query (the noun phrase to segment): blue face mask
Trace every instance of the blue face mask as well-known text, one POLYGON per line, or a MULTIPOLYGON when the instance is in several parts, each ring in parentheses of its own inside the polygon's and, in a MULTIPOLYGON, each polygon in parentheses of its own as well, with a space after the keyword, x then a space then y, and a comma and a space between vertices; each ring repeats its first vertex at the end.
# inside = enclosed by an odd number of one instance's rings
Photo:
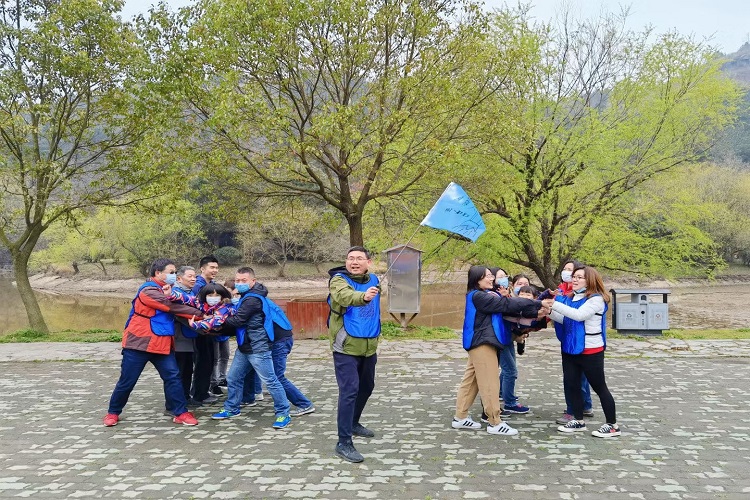
POLYGON ((167 274, 165 278, 165 283, 172 285, 174 285, 176 282, 177 277, 176 273, 170 273, 172 274, 167 274))
POLYGON ((582 294, 585 293, 586 289, 586 287, 584 287, 577 290, 574 290, 574 293, 578 294, 582 294))
POLYGON ((240 299, 240 297, 232 297, 231 300, 231 302, 233 305, 237 305, 239 303, 240 299))
POLYGON ((496 278, 496 286, 506 288, 508 287, 509 283, 508 277, 504 277, 500 278, 496 278))
POLYGON ((235 285, 235 289, 241 294, 248 292, 250 289, 250 285, 245 283, 238 283, 235 285))

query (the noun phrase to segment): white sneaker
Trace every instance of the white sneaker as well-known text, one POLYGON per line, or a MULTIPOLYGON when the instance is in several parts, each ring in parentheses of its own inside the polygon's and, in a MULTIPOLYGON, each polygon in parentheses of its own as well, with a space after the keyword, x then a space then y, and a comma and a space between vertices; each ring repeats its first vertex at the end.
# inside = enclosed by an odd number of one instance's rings
POLYGON ((481 429, 481 424, 472 420, 471 417, 469 417, 462 419, 458 419, 454 417, 452 421, 452 427, 456 429, 460 429, 477 430, 481 429))
POLYGON ((264 398, 264 396, 262 392, 255 395, 255 397, 256 401, 262 401, 264 398))
POLYGON ((495 426, 489 425, 487 427, 487 432, 491 434, 497 434, 511 436, 518 434, 518 430, 511 427, 505 422, 501 422, 501 423, 495 426))

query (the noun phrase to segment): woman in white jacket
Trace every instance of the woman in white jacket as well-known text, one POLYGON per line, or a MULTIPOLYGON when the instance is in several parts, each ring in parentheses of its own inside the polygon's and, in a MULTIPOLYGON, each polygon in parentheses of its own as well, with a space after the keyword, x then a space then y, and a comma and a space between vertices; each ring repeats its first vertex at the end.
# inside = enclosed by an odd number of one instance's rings
POLYGON ((555 329, 561 344, 565 395, 572 406, 574 419, 558 427, 559 431, 569 433, 586 431, 586 424, 583 419, 583 401, 580 389, 582 373, 586 376, 592 388, 599 397, 606 421, 598 430, 592 432, 593 436, 603 438, 620 436, 620 429, 616 422, 616 408, 614 399, 606 384, 604 370, 604 351, 606 347, 606 312, 610 298, 604 287, 601 276, 593 267, 579 266, 572 273, 573 294, 557 296, 550 315, 555 324, 555 329))

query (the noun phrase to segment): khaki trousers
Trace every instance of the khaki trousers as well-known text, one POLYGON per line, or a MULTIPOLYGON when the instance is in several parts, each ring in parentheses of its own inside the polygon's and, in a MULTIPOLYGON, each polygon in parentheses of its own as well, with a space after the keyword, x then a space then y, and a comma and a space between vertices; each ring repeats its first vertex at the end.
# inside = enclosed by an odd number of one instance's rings
POLYGON ((477 394, 479 394, 490 425, 497 425, 501 422, 500 413, 499 390, 500 390, 498 357, 496 348, 489 345, 482 345, 468 351, 469 357, 464 375, 458 390, 455 416, 458 420, 466 418, 477 394))

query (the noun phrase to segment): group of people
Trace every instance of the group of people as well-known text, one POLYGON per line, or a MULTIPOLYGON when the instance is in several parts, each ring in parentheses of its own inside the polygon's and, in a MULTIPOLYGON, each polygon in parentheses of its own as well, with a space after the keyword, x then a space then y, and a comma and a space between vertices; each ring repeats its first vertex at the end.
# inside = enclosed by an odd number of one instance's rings
MULTIPOLYGON (((287 428, 292 418, 315 412, 315 405, 285 375, 287 359, 293 346, 292 326, 281 309, 267 297, 268 289, 258 281, 252 268, 242 267, 223 285, 213 282, 218 272, 218 260, 210 255, 200 261, 200 276, 189 265, 178 269, 170 259, 157 259, 151 266, 149 279, 139 288, 123 333, 121 374, 111 397, 104 426, 115 426, 146 363, 151 362, 163 380, 167 412, 176 424, 197 425, 198 421, 188 407, 214 403, 226 376, 227 397, 222 410, 212 415, 216 421, 240 416, 242 406, 254 406, 264 384, 274 402, 275 429, 287 428), (229 347, 227 340, 235 337, 238 345, 228 371, 229 347)), ((478 393, 481 397, 488 433, 513 436, 519 432, 503 421, 501 417, 530 411, 515 396, 516 353, 523 354, 529 332, 545 327, 549 318, 555 322, 556 334, 561 343, 564 391, 567 408, 559 420, 561 433, 586 431, 585 416, 592 416, 589 384, 599 396, 607 422, 592 433, 598 437, 620 436, 613 399, 604 378, 604 350, 606 346, 606 313, 609 296, 596 269, 571 260, 563 268, 559 290, 539 292, 524 274, 510 279, 504 269, 473 266, 469 269, 462 340, 469 359, 458 392, 452 428, 478 430, 483 426, 468 415, 478 393)), ((376 433, 362 424, 361 416, 375 385, 375 371, 380 330, 380 280, 371 270, 371 255, 362 245, 349 248, 344 265, 329 270, 329 336, 335 375, 339 389, 337 413, 338 441, 333 451, 347 461, 359 463, 365 459, 355 447, 353 438, 373 438, 376 433)))
POLYGON ((452 428, 477 430, 483 427, 469 416, 469 411, 478 393, 481 398, 483 409, 482 421, 487 423, 487 433, 514 436, 519 432, 502 420, 502 416, 529 413, 529 408, 519 403, 514 391, 517 376, 516 353, 523 354, 528 333, 546 326, 548 317, 554 322, 556 335, 561 344, 563 383, 566 405, 565 413, 557 420, 559 432, 572 433, 588 430, 583 417, 594 417, 589 385, 599 397, 606 422, 591 434, 602 439, 621 435, 616 419, 615 401, 607 386, 604 371, 604 351, 606 347, 606 314, 610 298, 596 269, 572 260, 564 264, 561 275, 563 281, 557 290, 538 291, 525 275, 517 275, 510 281, 504 269, 473 266, 469 269, 464 321, 462 332, 463 346, 468 352, 468 362, 458 390, 455 415, 452 421, 452 428))
POLYGON ((111 397, 108 412, 103 421, 105 426, 115 426, 134 387, 147 363, 153 363, 164 383, 166 414, 172 415, 175 423, 197 426, 198 421, 188 408, 217 403, 222 384, 228 388, 223 410, 212 415, 212 419, 221 420, 241 415, 241 406, 255 406, 264 385, 273 400, 275 417, 273 428, 282 429, 289 425, 293 416, 301 416, 315 411, 315 405, 285 376, 287 359, 293 346, 292 327, 283 312, 269 299, 266 287, 257 281, 252 267, 238 268, 233 280, 228 280, 222 285, 214 281, 219 269, 217 258, 207 255, 200 262, 201 275, 197 276, 193 267, 185 266, 178 269, 170 259, 157 259, 151 266, 149 279, 138 289, 123 333, 121 374, 111 397), (237 338, 237 349, 227 373, 230 337, 237 338), (291 413, 291 404, 298 408, 291 413))
MULTIPOLYGON (((110 399, 108 412, 102 421, 106 427, 115 426, 146 364, 153 363, 163 381, 167 412, 177 424, 197 425, 198 421, 188 407, 214 403, 217 397, 211 393, 221 386, 222 373, 226 373, 227 396, 222 410, 212 415, 212 419, 221 420, 240 416, 242 406, 253 406, 261 392, 256 380, 265 385, 273 400, 275 416, 272 428, 281 429, 289 426, 292 418, 315 412, 315 406, 285 375, 287 359, 293 346, 292 326, 282 310, 268 297, 268 289, 258 281, 252 268, 244 267, 237 269, 234 278, 221 285, 214 282, 218 269, 218 261, 211 255, 200 261, 201 276, 197 276, 193 268, 185 266, 178 270, 170 259, 157 259, 151 266, 149 279, 138 289, 123 333, 121 374, 110 399), (236 337, 237 346, 228 374, 222 361, 224 349, 213 344, 225 343, 227 362, 229 355, 227 340, 236 337), (202 358, 212 368, 209 372, 201 362, 202 358), (291 405, 297 406, 296 412, 290 412, 291 405)), ((337 455, 352 462, 362 462, 364 458, 353 445, 353 437, 374 437, 375 433, 359 422, 375 383, 376 353, 380 331, 380 284, 377 276, 368 272, 373 260, 365 247, 355 246, 348 250, 345 265, 329 270, 329 328, 336 378, 339 386, 337 455)))

